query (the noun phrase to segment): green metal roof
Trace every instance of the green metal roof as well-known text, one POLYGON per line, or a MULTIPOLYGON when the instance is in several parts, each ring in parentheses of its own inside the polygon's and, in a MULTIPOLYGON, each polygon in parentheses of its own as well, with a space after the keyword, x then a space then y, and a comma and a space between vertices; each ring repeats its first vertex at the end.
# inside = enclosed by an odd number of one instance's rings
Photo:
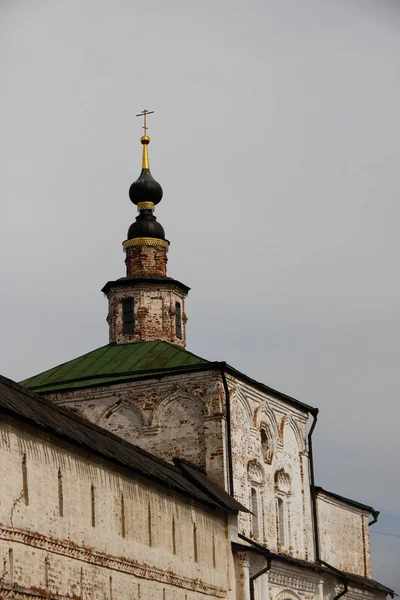
POLYGON ((126 344, 109 344, 42 373, 26 379, 20 383, 27 388, 40 394, 52 393, 105 385, 111 385, 126 381, 135 381, 172 375, 182 373, 213 369, 222 369, 233 376, 243 380, 266 393, 274 395, 304 411, 314 413, 316 409, 253 379, 238 371, 224 362, 206 360, 176 345, 161 341, 149 341, 126 344))
POLYGON ((209 361, 195 355, 180 347, 170 343, 161 341, 144 342, 124 344, 110 344, 20 382, 25 387, 40 393, 68 389, 75 389, 119 381, 146 378, 150 373, 154 376, 177 370, 181 371, 187 368, 199 367, 209 365, 209 361))

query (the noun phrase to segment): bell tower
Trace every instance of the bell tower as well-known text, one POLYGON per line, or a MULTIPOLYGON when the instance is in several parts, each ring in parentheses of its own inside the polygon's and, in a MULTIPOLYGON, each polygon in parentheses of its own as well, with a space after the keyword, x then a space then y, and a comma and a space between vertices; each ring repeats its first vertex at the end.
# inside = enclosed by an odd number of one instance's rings
POLYGON ((164 229, 154 214, 155 206, 160 203, 163 196, 162 187, 153 177, 150 171, 148 148, 151 139, 147 136, 147 123, 146 118, 150 111, 145 110, 139 115, 144 117, 144 134, 141 138, 142 150, 142 168, 138 179, 129 188, 129 198, 138 209, 138 215, 128 230, 127 239, 122 243, 125 254, 126 276, 106 284, 102 290, 107 296, 109 305, 107 320, 109 327, 109 342, 119 344, 147 341, 165 341, 186 347, 186 325, 185 300, 190 288, 182 283, 167 276, 167 255, 170 243, 165 237, 164 229))

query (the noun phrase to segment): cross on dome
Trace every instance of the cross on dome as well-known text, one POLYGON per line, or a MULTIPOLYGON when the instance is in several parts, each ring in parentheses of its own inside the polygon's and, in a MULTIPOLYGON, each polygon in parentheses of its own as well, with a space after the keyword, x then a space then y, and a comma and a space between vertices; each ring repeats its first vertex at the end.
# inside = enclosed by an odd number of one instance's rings
POLYGON ((155 111, 150 111, 146 109, 145 109, 140 113, 135 116, 138 117, 143 116, 144 122, 143 128, 145 138, 147 135, 147 115, 155 113, 153 112, 155 111))

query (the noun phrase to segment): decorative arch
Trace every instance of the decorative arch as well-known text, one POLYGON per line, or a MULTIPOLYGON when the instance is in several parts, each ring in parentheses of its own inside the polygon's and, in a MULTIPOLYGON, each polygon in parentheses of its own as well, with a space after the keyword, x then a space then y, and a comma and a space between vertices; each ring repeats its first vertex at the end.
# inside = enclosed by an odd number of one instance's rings
POLYGON ((254 414, 254 424, 260 433, 260 439, 261 449, 264 460, 267 464, 271 464, 276 453, 277 442, 279 437, 278 425, 275 416, 268 403, 266 402, 257 408, 254 414))
POLYGON ((286 427, 290 427, 292 430, 295 436, 298 448, 299 454, 305 450, 305 441, 300 430, 298 425, 290 413, 282 419, 281 428, 281 435, 284 442, 284 436, 286 427))
POLYGON ((204 414, 204 408, 203 403, 201 399, 180 387, 179 387, 159 401, 154 410, 151 419, 151 425, 157 427, 164 425, 164 422, 162 417, 165 413, 169 405, 177 401, 181 401, 188 400, 193 403, 193 405, 197 407, 199 413, 204 414))
POLYGON ((106 425, 111 416, 115 413, 122 409, 129 410, 136 415, 135 421, 139 421, 141 426, 147 426, 147 419, 145 414, 140 407, 135 404, 125 401, 121 398, 120 398, 114 402, 103 410, 100 415, 96 421, 97 425, 107 428, 106 425))
POLYGON ((147 420, 143 412, 139 407, 128 402, 122 401, 121 399, 116 401, 113 405, 104 410, 98 419, 97 424, 111 432, 132 443, 136 443, 142 433, 143 429, 147 424, 147 420))
POLYGON ((267 464, 272 464, 273 459, 276 451, 276 437, 274 436, 272 428, 269 423, 261 422, 260 427, 260 438, 261 448, 262 454, 264 459, 267 464))
POLYGON ((274 477, 275 485, 278 490, 285 494, 289 494, 291 490, 291 478, 289 474, 283 468, 276 471, 274 477))
MULTIPOLYGON (((202 467, 205 467, 205 437, 204 414, 204 404, 202 399, 179 387, 162 399, 154 409, 151 425, 153 429, 158 431, 158 448, 162 447, 162 456, 168 460, 177 457, 184 458, 202 467)), ((147 447, 151 452, 151 446, 147 447)))
POLYGON ((265 475, 264 470, 262 466, 258 461, 254 459, 249 461, 247 467, 247 475, 249 482, 257 484, 261 484, 265 483, 265 475))
POLYGON ((259 429, 262 422, 269 424, 271 428, 275 439, 279 436, 279 429, 276 417, 268 402, 264 402, 264 403, 257 407, 254 413, 254 426, 259 429))
POLYGON ((279 592, 278 592, 274 598, 274 600, 301 600, 300 596, 296 594, 296 593, 289 589, 285 589, 279 592))
POLYGON ((247 421, 246 425, 249 427, 252 425, 252 413, 251 408, 249 402, 244 395, 240 388, 236 388, 236 390, 232 393, 231 398, 231 404, 233 403, 232 401, 237 401, 242 409, 247 421))

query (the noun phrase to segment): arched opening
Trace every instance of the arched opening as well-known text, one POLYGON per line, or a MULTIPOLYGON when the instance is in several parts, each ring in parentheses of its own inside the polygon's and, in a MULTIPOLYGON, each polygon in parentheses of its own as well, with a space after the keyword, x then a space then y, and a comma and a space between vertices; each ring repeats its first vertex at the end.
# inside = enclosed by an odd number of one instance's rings
POLYGON ((261 448, 264 460, 269 464, 271 464, 273 459, 274 453, 274 444, 273 439, 270 428, 266 423, 262 423, 260 431, 261 443, 261 448))
POLYGON ((259 517, 258 502, 257 491, 253 486, 251 489, 251 501, 252 523, 252 534, 255 538, 259 538, 259 517))
POLYGON ((283 498, 278 497, 277 501, 278 525, 278 539, 280 547, 285 547, 286 543, 285 537, 285 504, 283 498))
POLYGON ((291 545, 290 519, 289 512, 291 492, 291 479, 289 474, 282 469, 281 469, 275 473, 276 497, 277 534, 278 546, 282 549, 289 549, 291 545))

